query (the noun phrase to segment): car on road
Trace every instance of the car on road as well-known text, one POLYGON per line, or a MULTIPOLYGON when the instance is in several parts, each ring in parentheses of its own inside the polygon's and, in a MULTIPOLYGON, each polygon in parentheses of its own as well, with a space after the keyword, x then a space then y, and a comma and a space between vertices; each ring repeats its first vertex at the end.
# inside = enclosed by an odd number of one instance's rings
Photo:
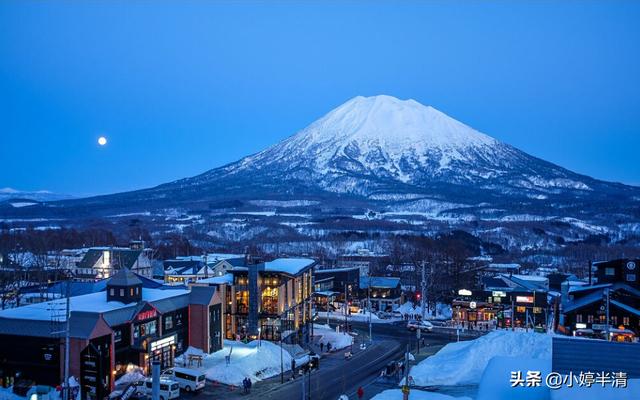
POLYGON ((206 381, 205 375, 201 372, 197 370, 185 368, 176 367, 165 370, 162 374, 162 377, 173 380, 179 383, 180 389, 184 390, 187 392, 196 391, 204 389, 206 381))
POLYGON ((434 325, 428 321, 409 321, 407 324, 407 329, 411 331, 415 331, 419 330, 423 332, 431 332, 433 329, 434 325))
MULTIPOLYGON (((159 396, 160 400, 172 400, 180 397, 180 390, 179 383, 173 380, 162 378, 160 380, 160 387, 159 396)), ((152 397, 152 391, 153 383, 151 378, 145 379, 144 392, 148 397, 152 397)))

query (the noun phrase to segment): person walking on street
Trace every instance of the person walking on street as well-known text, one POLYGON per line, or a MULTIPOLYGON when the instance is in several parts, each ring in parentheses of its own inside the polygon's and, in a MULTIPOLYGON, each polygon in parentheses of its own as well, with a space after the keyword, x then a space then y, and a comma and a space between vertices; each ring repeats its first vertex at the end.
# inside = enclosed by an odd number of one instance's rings
POLYGON ((322 341, 319 343, 321 352, 324 352, 324 344, 322 341))
POLYGON ((252 386, 252 382, 250 378, 247 378, 247 385, 248 387, 247 392, 250 393, 252 386))
POLYGON ((364 395, 364 389, 360 386, 357 391, 357 395, 359 400, 361 400, 364 395))

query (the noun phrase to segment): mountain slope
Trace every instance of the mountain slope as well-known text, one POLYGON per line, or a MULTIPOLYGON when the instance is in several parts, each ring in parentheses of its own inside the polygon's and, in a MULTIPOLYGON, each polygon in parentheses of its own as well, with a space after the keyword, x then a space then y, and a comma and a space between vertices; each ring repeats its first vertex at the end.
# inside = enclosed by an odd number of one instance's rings
POLYGON ((296 134, 258 153, 194 177, 179 180, 148 189, 97 197, 48 203, 20 208, 0 206, 0 218, 54 217, 71 221, 136 217, 182 231, 186 225, 222 239, 232 231, 244 238, 247 231, 263 232, 309 234, 309 230, 296 223, 315 224, 328 218, 348 216, 357 219, 379 221, 322 225, 319 235, 332 229, 351 229, 359 223, 368 229, 402 229, 423 233, 428 220, 449 225, 488 223, 492 226, 545 220, 557 230, 576 225, 586 233, 610 232, 623 225, 632 230, 640 230, 640 188, 602 181, 578 174, 530 155, 475 130, 435 109, 411 100, 404 101, 389 96, 355 97, 333 110, 296 134))

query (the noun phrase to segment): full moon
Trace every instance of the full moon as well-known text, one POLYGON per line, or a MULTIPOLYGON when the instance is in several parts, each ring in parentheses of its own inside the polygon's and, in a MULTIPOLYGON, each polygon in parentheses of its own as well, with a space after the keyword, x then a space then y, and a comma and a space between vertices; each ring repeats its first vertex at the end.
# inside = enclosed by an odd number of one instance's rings
POLYGON ((107 141, 106 137, 102 136, 98 138, 98 143, 101 147, 102 146, 106 145, 107 141))

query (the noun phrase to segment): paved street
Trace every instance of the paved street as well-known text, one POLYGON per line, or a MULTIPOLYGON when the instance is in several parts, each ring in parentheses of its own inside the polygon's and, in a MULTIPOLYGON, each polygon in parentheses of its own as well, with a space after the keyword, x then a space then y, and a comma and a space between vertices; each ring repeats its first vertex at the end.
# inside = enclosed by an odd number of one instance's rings
MULTIPOLYGON (((374 343, 365 350, 359 350, 359 344, 363 341, 367 341, 369 327, 364 323, 353 322, 352 326, 357 335, 351 360, 344 360, 344 350, 324 356, 321 360, 319 369, 311 373, 311 387, 308 386, 309 377, 305 376, 305 389, 312 400, 335 400, 342 394, 347 394, 350 399, 356 399, 357 388, 362 386, 365 392, 364 399, 369 399, 382 390, 397 387, 397 380, 393 378, 380 378, 381 371, 391 361, 401 360, 408 344, 417 362, 434 353, 447 343, 456 340, 455 334, 434 332, 425 334, 425 346, 417 353, 415 333, 407 331, 403 323, 391 324, 374 324, 373 329, 374 343)), ((206 388, 202 393, 194 395, 183 394, 182 398, 198 397, 202 399, 236 398, 253 399, 282 399, 293 400, 302 398, 302 376, 292 381, 290 373, 285 373, 286 382, 282 385, 280 375, 255 384, 250 395, 242 394, 242 388, 232 388, 222 385, 218 386, 208 383, 206 388)))

